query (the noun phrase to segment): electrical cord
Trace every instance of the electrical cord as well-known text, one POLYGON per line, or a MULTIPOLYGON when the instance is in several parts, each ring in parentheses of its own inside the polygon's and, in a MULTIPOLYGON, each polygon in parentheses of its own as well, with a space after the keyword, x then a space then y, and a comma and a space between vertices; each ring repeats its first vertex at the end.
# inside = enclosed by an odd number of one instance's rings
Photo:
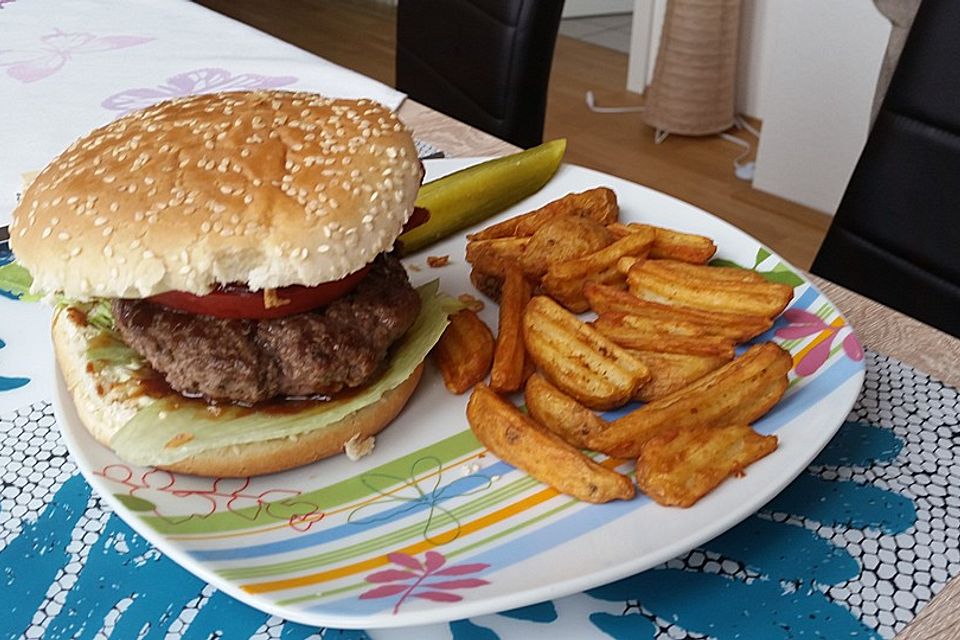
POLYGON ((590 90, 587 90, 585 95, 586 105, 592 111, 598 113, 624 113, 641 112, 645 110, 645 106, 621 107, 604 107, 596 105, 594 93, 590 90))
MULTIPOLYGON (((742 152, 733 160, 734 174, 737 178, 749 181, 753 180, 755 169, 755 161, 743 162, 751 153, 753 146, 751 142, 728 133, 720 133, 720 138, 744 148, 742 152)), ((594 92, 588 89, 585 94, 585 101, 588 108, 594 113, 633 113, 645 111, 645 106, 628 106, 614 107, 597 105, 594 92)), ((733 122, 737 128, 745 130, 759 140, 759 131, 743 119, 740 115, 736 115, 733 122)), ((654 140, 655 144, 661 144, 669 135, 669 131, 657 129, 654 140)))

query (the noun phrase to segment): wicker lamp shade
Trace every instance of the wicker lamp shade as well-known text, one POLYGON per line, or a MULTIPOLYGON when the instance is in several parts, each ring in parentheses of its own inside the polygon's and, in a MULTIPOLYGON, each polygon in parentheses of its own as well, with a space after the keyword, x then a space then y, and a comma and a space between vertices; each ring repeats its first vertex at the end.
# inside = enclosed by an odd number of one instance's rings
POLYGON ((740 7, 740 0, 669 0, 666 12, 653 79, 647 90, 644 117, 647 124, 663 132, 685 135, 710 135, 724 131, 734 124, 735 113, 737 61, 740 7))

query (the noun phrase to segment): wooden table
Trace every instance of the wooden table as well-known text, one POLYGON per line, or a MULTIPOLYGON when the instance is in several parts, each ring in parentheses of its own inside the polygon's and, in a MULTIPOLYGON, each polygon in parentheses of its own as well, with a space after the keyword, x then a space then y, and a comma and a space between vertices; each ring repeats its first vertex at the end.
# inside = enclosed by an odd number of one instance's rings
MULTIPOLYGON (((952 386, 960 386, 960 340, 874 301, 812 274, 811 279, 822 289, 845 315, 865 347, 895 358, 952 386)), ((416 137, 437 147, 451 157, 501 155, 518 151, 516 147, 408 99, 398 111, 402 119, 413 128, 416 137)), ((934 638, 960 638, 960 629, 956 628, 960 618, 960 578, 954 578, 899 636, 898 640, 926 640, 934 638)))

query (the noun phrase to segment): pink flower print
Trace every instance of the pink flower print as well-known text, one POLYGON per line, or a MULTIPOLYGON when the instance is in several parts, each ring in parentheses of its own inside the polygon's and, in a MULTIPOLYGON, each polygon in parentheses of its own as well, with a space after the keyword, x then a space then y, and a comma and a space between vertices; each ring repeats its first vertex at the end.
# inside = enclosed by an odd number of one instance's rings
POLYGON ((373 573, 366 577, 366 581, 373 584, 383 584, 361 594, 359 599, 373 599, 390 597, 400 595, 393 609, 395 615, 406 598, 411 597, 438 602, 456 602, 462 600, 463 596, 449 591, 488 585, 488 581, 478 578, 463 578, 457 577, 481 571, 490 566, 484 563, 472 563, 444 567, 446 560, 444 555, 435 551, 427 551, 422 562, 409 554, 398 552, 388 554, 388 559, 403 569, 389 569, 373 573), (437 580, 435 578, 455 578, 437 580))
POLYGON ((294 76, 268 76, 249 73, 233 75, 227 70, 220 68, 202 68, 176 75, 166 79, 166 83, 150 88, 137 88, 124 91, 109 97, 101 103, 104 108, 125 113, 144 108, 165 100, 190 95, 217 92, 260 89, 270 89, 292 84, 298 80, 294 76))
POLYGON ((853 333, 852 332, 846 336, 842 342, 842 346, 847 356, 854 361, 859 361, 863 359, 864 355, 863 348, 853 333))
MULTIPOLYGON (((798 376, 808 376, 814 373, 828 361, 831 352, 833 343, 842 327, 828 324, 816 315, 805 310, 795 309, 789 309, 784 314, 784 318, 789 324, 776 330, 775 335, 779 338, 786 340, 796 340, 819 334, 825 334, 801 359, 796 365, 795 371, 798 376)), ((863 351, 854 335, 850 332, 841 343, 846 355, 856 362, 863 359, 863 351)))
POLYGON ((77 55, 97 53, 140 45, 155 38, 136 36, 100 36, 90 33, 66 33, 56 29, 52 33, 41 37, 37 47, 23 49, 0 49, 0 67, 6 67, 7 75, 23 83, 29 83, 39 81, 56 73, 70 60, 77 55))

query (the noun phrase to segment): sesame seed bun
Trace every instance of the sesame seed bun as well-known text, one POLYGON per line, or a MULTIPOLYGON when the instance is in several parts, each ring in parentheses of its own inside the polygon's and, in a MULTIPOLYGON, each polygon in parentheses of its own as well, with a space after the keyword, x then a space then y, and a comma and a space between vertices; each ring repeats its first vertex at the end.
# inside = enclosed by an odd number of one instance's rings
MULTIPOLYGON (((400 384, 387 392, 376 402, 369 404, 334 423, 294 438, 278 438, 209 450, 160 468, 194 475, 224 477, 241 477, 267 474, 297 467, 345 452, 352 457, 369 453, 367 440, 385 428, 400 413, 415 390, 423 372, 422 363, 400 384)), ((69 308, 60 308, 53 319, 52 334, 57 360, 81 421, 98 442, 108 448, 113 437, 138 411, 153 400, 131 390, 131 385, 118 384, 105 373, 88 366, 87 349, 90 336, 97 332, 72 320, 69 308)))
POLYGON ((388 108, 368 100, 329 99, 305 92, 258 91, 200 95, 164 102, 116 120, 78 140, 37 176, 12 214, 11 245, 19 262, 33 274, 35 291, 84 300, 96 297, 145 297, 172 290, 204 295, 220 284, 242 282, 254 290, 298 284, 312 286, 342 278, 369 263, 379 253, 390 249, 411 213, 423 174, 411 135, 388 108))

